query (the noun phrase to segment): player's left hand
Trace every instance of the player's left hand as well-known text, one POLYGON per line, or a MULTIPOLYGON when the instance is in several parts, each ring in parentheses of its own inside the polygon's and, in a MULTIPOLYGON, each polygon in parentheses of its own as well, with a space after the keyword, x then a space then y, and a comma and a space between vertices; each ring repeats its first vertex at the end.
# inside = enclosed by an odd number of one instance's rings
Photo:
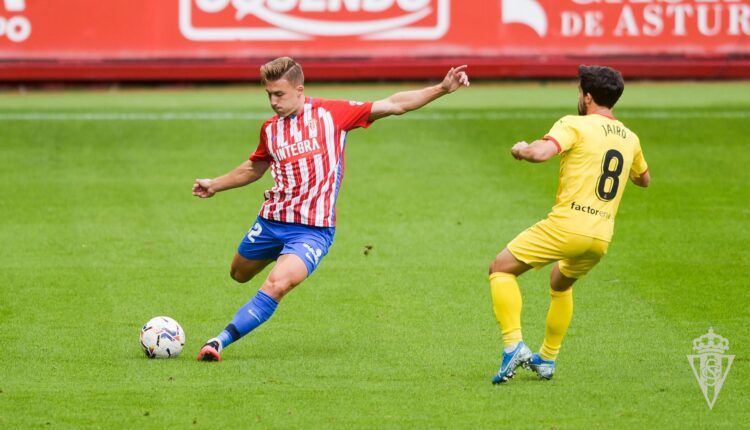
POLYGON ((452 93, 462 86, 470 86, 469 78, 465 71, 468 66, 463 64, 462 66, 451 68, 445 77, 441 84, 441 88, 448 93, 452 93))
POLYGON ((217 192, 212 188, 212 179, 196 179, 193 185, 192 190, 192 195, 196 196, 200 198, 209 198, 213 196, 217 192))
POLYGON ((521 155, 521 151, 530 145, 526 141, 522 141, 517 143, 511 148, 511 153, 514 158, 518 160, 523 160, 523 158, 521 155))

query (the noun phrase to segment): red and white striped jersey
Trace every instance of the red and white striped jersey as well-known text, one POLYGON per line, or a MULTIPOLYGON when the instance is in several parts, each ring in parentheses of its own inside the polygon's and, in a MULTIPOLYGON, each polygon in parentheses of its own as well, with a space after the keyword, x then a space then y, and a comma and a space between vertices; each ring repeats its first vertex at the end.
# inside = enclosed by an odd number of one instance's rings
POLYGON ((347 132, 358 127, 367 127, 372 123, 368 120, 373 104, 340 100, 327 100, 308 97, 301 114, 280 118, 276 115, 265 122, 261 128, 258 148, 250 157, 251 161, 262 160, 270 162, 270 169, 275 186, 264 193, 265 201, 260 211, 260 216, 270 220, 321 227, 334 227, 336 216, 335 206, 344 171, 344 154, 347 132))

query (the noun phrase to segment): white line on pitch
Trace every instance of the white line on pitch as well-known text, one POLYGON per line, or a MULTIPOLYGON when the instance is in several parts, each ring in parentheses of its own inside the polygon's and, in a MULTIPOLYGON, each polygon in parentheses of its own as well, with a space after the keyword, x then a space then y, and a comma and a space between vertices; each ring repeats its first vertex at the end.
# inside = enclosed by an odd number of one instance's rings
MULTIPOLYGON (((18 113, 0 112, 0 121, 185 121, 196 120, 217 121, 264 120, 270 117, 268 113, 252 112, 209 112, 193 111, 191 112, 81 112, 65 113, 43 112, 30 112, 18 113)), ((522 119, 554 119, 562 113, 547 112, 458 112, 414 112, 397 118, 401 120, 431 121, 448 120, 499 120, 522 119)), ((623 119, 669 119, 702 118, 750 118, 750 111, 632 111, 619 113, 623 119)))

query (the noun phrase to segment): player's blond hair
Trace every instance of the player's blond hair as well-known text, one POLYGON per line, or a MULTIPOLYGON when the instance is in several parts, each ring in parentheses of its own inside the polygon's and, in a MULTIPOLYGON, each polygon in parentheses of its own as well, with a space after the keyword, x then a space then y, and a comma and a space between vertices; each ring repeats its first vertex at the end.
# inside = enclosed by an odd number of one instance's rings
POLYGON ((264 84, 282 79, 285 79, 295 86, 304 84, 304 75, 301 66, 290 57, 280 57, 264 64, 260 69, 261 79, 261 83, 264 84))

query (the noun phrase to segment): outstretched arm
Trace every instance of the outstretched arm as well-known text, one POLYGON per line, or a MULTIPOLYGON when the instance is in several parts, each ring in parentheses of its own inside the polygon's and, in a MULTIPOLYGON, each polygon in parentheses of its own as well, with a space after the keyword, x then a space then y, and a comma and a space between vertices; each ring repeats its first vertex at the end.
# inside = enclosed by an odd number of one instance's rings
POLYGON ((247 160, 239 166, 226 174, 213 179, 196 179, 192 189, 192 195, 202 198, 210 198, 216 193, 225 190, 244 186, 256 181, 262 177, 269 167, 270 163, 266 161, 257 161, 247 160))
POLYGON ((369 117, 369 121, 374 121, 392 115, 401 115, 407 112, 418 109, 440 97, 446 94, 452 93, 462 86, 468 87, 470 84, 468 77, 465 71, 468 66, 464 65, 455 68, 451 68, 443 80, 440 84, 419 90, 399 92, 385 99, 377 101, 373 103, 372 110, 369 117))
POLYGON ((540 163, 546 161, 558 154, 558 147, 552 140, 541 139, 529 144, 524 141, 516 143, 512 148, 511 151, 512 156, 518 160, 524 160, 535 163, 540 163))

